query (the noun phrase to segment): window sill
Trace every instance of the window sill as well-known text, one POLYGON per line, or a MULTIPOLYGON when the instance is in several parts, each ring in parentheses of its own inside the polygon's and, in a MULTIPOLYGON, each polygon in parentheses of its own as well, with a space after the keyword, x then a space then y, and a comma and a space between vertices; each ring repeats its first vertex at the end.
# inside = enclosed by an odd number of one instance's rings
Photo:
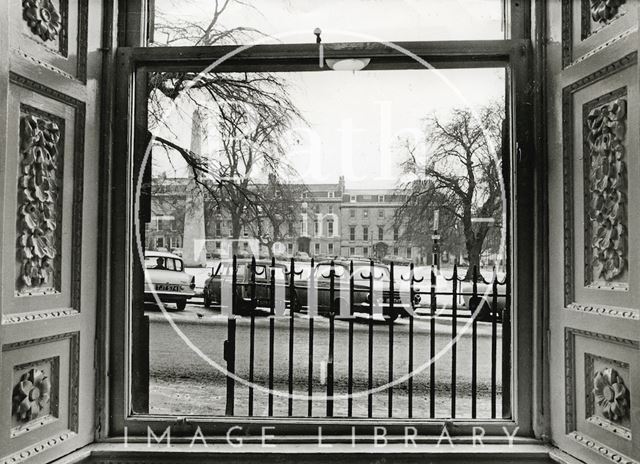
POLYGON ((402 443, 389 443, 383 446, 375 446, 371 443, 352 444, 348 443, 319 444, 311 442, 305 443, 284 442, 263 444, 259 442, 245 443, 241 446, 211 441, 205 446, 201 440, 196 440, 195 444, 185 443, 160 444, 134 443, 99 443, 90 445, 57 462, 57 464, 127 462, 167 462, 196 463, 214 462, 218 464, 229 462, 237 462, 242 455, 242 462, 251 462, 255 458, 266 464, 270 462, 279 463, 326 462, 326 455, 331 455, 333 459, 338 459, 342 456, 352 464, 370 462, 373 457, 380 458, 394 462, 410 463, 414 462, 479 463, 516 463, 523 464, 552 463, 555 448, 534 440, 527 440, 511 445, 504 443, 482 444, 460 443, 452 446, 446 440, 441 443, 419 443, 415 446, 402 443))

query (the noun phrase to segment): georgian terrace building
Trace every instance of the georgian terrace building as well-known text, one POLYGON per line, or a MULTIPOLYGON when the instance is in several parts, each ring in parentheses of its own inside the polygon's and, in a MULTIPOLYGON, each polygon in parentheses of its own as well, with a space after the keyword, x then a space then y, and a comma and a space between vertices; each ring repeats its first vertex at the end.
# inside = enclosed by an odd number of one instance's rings
MULTIPOLYGON (((402 203, 402 194, 390 189, 347 189, 342 176, 335 184, 307 184, 299 200, 300 219, 294 224, 284 225, 276 254, 288 256, 304 253, 317 258, 340 257, 358 257, 382 259, 387 256, 424 262, 429 254, 418 245, 401 242, 402 229, 395 225, 394 216, 397 209, 402 203)), ((197 244, 203 244, 209 257, 225 256, 230 253, 232 238, 232 221, 228 212, 218 210, 213 213, 207 208, 187 207, 186 194, 186 179, 163 179, 161 195, 154 190, 149 221, 146 227, 145 241, 148 250, 161 249, 181 252, 195 240, 197 244), (193 227, 194 223, 202 223, 193 227)), ((243 226, 238 249, 244 252, 269 256, 268 250, 247 228, 243 226)), ((272 227, 264 223, 262 229, 273 235, 272 227)))

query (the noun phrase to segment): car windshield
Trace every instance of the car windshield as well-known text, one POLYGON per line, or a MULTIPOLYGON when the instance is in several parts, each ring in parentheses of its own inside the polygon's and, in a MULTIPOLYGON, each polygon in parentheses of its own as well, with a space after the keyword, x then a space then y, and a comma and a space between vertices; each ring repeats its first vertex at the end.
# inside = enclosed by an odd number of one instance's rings
POLYGON ((145 269, 155 269, 177 271, 183 271, 183 264, 181 260, 172 257, 154 256, 145 256, 145 269))

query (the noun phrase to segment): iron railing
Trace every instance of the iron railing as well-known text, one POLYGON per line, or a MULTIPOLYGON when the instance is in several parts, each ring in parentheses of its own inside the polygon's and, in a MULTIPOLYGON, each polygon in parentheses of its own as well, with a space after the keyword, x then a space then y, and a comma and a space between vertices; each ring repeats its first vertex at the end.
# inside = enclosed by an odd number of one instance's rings
MULTIPOLYGON (((256 416, 255 388, 266 367, 267 401, 266 416, 274 416, 274 373, 276 334, 276 320, 288 317, 286 415, 290 417, 304 415, 294 413, 294 401, 306 401, 307 417, 335 417, 335 399, 346 399, 346 411, 339 411, 337 415, 349 417, 379 417, 379 409, 374 415, 374 398, 386 389, 386 417, 394 417, 395 390, 401 390, 407 418, 511 418, 511 308, 509 279, 506 275, 500 280, 495 268, 488 279, 475 267, 461 275, 456 265, 447 277, 432 268, 427 272, 430 279, 425 282, 426 275, 418 277, 414 264, 403 270, 393 263, 383 266, 370 261, 366 272, 359 263, 359 272, 354 274, 355 262, 334 261, 302 263, 291 260, 284 267, 274 259, 259 267, 255 258, 242 262, 234 256, 227 278, 217 272, 220 289, 221 309, 227 317, 227 338, 224 342, 224 357, 228 374, 226 378, 226 416, 236 416, 236 404, 246 406, 236 396, 236 375, 238 317, 248 318, 248 354, 248 373, 246 415, 256 416), (366 390, 366 395, 357 394, 354 368, 361 358, 354 359, 354 326, 368 323, 366 357, 366 390), (335 394, 336 321, 347 322, 346 392, 335 394), (379 358, 375 327, 387 329, 386 377, 388 384, 383 389, 375 387, 374 370, 379 358), (314 376, 315 344, 319 336, 328 337, 325 381, 320 384, 324 391, 318 391, 314 376), (296 371, 294 361, 305 355, 295 351, 302 346, 298 332, 306 317, 307 351, 306 391, 294 388, 294 377, 300 380, 302 373, 296 371), (267 366, 256 363, 256 348, 264 342, 256 338, 256 319, 268 317, 267 366), (466 364, 470 370, 469 392, 463 398, 471 404, 466 413, 459 414, 459 375, 466 364), (415 360, 417 323, 426 329, 429 359, 415 360), (436 342, 438 329, 445 320, 450 324, 450 344, 442 357, 436 342), (407 352, 401 355, 396 348, 396 315, 406 329, 407 352), (480 372, 479 359, 486 365, 488 355, 489 372, 488 379, 489 391, 479 400, 479 386, 480 372), (436 366, 448 360, 449 364, 449 382, 438 382, 436 366), (458 347, 462 336, 471 344, 470 359, 461 359, 458 347), (428 393, 428 409, 416 412, 414 399, 428 393), (394 371, 394 354, 406 360, 405 372, 394 371), (354 402, 366 397, 366 415, 354 412, 354 402), (416 366, 428 364, 428 380, 415 374, 416 366), (479 351, 478 339, 490 337, 489 352, 479 351), (316 330, 317 316, 328 320, 328 329, 316 330), (448 413, 437 413, 437 403, 449 400, 448 413), (479 401, 489 404, 488 413, 478 413, 479 401), (325 403, 324 412, 319 412, 317 396, 325 403), (458 326, 463 321, 470 332, 462 332, 458 326), (259 309, 259 303, 266 301, 268 306, 259 309), (397 375, 406 376, 402 382, 397 382, 397 375), (329 268, 319 275, 319 267, 329 268), (306 266, 309 275, 302 276, 306 266), (498 397, 502 405, 498 413, 498 397), (483 335, 478 334, 481 323, 483 335)), ((418 343, 426 342, 422 336, 418 343)))

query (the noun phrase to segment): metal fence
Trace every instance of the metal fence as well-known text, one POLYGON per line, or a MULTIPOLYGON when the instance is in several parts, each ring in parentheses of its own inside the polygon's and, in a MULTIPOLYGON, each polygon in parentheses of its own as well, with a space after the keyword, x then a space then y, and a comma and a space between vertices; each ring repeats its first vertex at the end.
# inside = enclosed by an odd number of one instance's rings
MULTIPOLYGON (((278 318, 288 318, 288 339, 288 343, 287 416, 294 416, 294 397, 306 396, 308 417, 335 417, 334 402, 338 396, 334 394, 336 321, 344 321, 348 326, 346 360, 346 391, 339 397, 346 398, 346 417, 374 417, 373 395, 386 395, 386 417, 394 417, 394 393, 398 386, 396 375, 407 376, 401 385, 406 403, 406 417, 436 418, 436 401, 450 401, 449 418, 457 418, 458 376, 461 372, 458 344, 460 336, 470 337, 471 359, 463 363, 470 371, 470 418, 509 418, 511 414, 511 306, 508 275, 499 280, 496 269, 488 279, 475 267, 463 272, 455 265, 447 277, 432 268, 419 278, 413 264, 402 268, 392 263, 386 265, 349 261, 297 262, 292 259, 284 265, 273 260, 261 264, 254 258, 241 261, 234 256, 225 275, 219 266, 205 292, 214 292, 218 285, 223 314, 228 315, 227 338, 223 343, 227 371, 232 374, 226 376, 226 415, 256 415, 256 399, 254 393, 257 371, 265 366, 256 364, 256 350, 263 340, 256 340, 256 319, 261 304, 268 317, 266 382, 268 390, 266 410, 268 417, 274 416, 275 323, 278 318), (354 395, 354 324, 368 324, 366 355, 366 395, 354 395), (236 374, 238 317, 248 318, 248 386, 239 384, 232 376, 236 374), (416 360, 414 333, 416 321, 423 323, 428 334, 428 380, 417 389, 414 367, 426 359, 416 360), (382 324, 386 335, 386 359, 388 384, 383 391, 374 388, 374 354, 377 350, 374 326, 382 324), (490 366, 489 414, 478 415, 478 364, 480 357, 490 366), (326 359, 326 379, 320 391, 314 381, 314 357, 321 355, 315 352, 314 337, 328 337, 326 359), (399 354, 394 346, 398 317, 406 327, 405 372, 394 371, 394 356, 399 354), (446 355, 436 360, 436 322, 447 319, 450 324, 450 346, 446 355), (294 374, 294 359, 307 354, 306 392, 294 391, 294 375, 300 378, 299 368, 294 374), (450 380, 444 392, 437 389, 436 364, 450 362, 450 380), (415 390, 428 393, 428 410, 416 415, 414 409, 415 390), (306 353, 295 351, 296 330, 306 323, 306 353), (478 351, 479 323, 490 338, 490 352, 478 351), (354 401, 367 401, 366 415, 354 415, 354 401), (316 331, 317 316, 328 319, 328 330, 316 331), (236 401, 239 388, 248 388, 247 401, 236 401), (467 322, 471 332, 461 334, 458 323, 467 322), (319 408, 316 397, 321 397, 325 407, 319 408), (498 383, 498 368, 502 376, 498 383), (502 402, 498 411, 498 396, 502 402)), ((357 359, 362 360, 364 351, 359 345, 357 359)))

